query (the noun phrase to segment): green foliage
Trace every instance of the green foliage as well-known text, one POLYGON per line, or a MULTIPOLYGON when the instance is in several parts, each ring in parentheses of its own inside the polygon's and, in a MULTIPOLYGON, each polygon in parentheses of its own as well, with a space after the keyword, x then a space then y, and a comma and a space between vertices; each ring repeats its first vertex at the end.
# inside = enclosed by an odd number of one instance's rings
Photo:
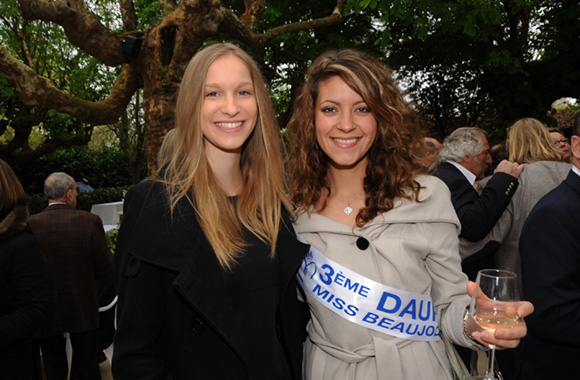
POLYGON ((93 204, 97 204, 114 202, 121 201, 129 187, 130 186, 123 186, 125 187, 98 188, 93 191, 86 192, 82 191, 78 193, 77 204, 77 208, 83 210, 90 211, 93 204))
MULTIPOLYGON (((292 100, 304 79, 304 74, 312 60, 326 50, 348 47, 367 51, 385 61, 401 76, 403 85, 411 91, 417 106, 429 126, 441 135, 460 125, 479 125, 493 130, 504 128, 517 117, 528 116, 543 118, 554 100, 563 96, 580 97, 580 65, 577 58, 580 12, 577 2, 560 0, 345 0, 344 23, 330 27, 280 35, 260 48, 245 47, 261 64, 271 87, 281 126, 285 125, 292 111, 292 100)), ((62 28, 54 24, 41 21, 25 21, 18 15, 17 0, 3 0, 0 21, 0 40, 10 52, 64 91, 88 100, 102 100, 107 96, 121 68, 108 67, 70 45, 62 28)), ((113 154, 113 162, 104 156, 96 162, 70 148, 70 155, 59 153, 41 160, 19 163, 30 187, 41 185, 44 176, 54 170, 64 170, 76 177, 87 177, 94 186, 122 186, 122 169, 128 160, 113 154)), ((49 111, 40 124, 22 123, 20 130, 40 125, 37 135, 27 140, 39 152, 86 143, 93 129, 61 114, 49 111)), ((301 0, 269 0, 256 32, 261 33, 275 27, 328 16, 336 4, 336 0, 305 1, 301 0)), ((12 139, 19 141, 10 128, 15 122, 34 113, 24 107, 12 85, 0 76, 0 155, 10 156, 32 154, 29 147, 22 145, 10 152, 3 151, 12 139)), ((160 23, 164 11, 157 0, 135 0, 133 4, 138 16, 138 30, 143 31, 160 23)), ((85 0, 88 7, 95 12, 101 22, 113 31, 122 33, 119 10, 110 0, 85 0)), ((228 0, 220 3, 240 16, 245 9, 244 0, 228 0)), ((218 33, 207 40, 232 40, 232 35, 218 33)), ((141 110, 137 109, 130 117, 137 120, 141 110)))
POLYGON ((14 137, 14 129, 8 126, 2 135, 0 135, 0 145, 3 145, 9 143, 14 137))
POLYGON ((119 232, 118 227, 110 230, 106 232, 107 244, 110 251, 113 255, 115 252, 116 246, 118 234, 118 232, 119 232))
MULTIPOLYGON (((41 21, 31 21, 22 19, 18 13, 17 0, 3 0, 0 21, 0 40, 10 53, 41 75, 53 82, 60 89, 80 98, 97 101, 102 100, 109 94, 120 68, 110 68, 72 45, 61 27, 53 23, 41 21)), ((16 88, 2 76, 0 76, 0 124, 12 126, 19 134, 30 133, 31 128, 41 126, 43 138, 30 140, 25 137, 14 140, 19 144, 8 144, 12 141, 6 138, 0 142, 0 153, 4 156, 12 156, 17 162, 21 155, 35 155, 34 150, 41 148, 38 152, 45 152, 73 144, 80 145, 87 144, 93 127, 80 123, 67 115, 50 111, 43 117, 45 110, 28 108, 20 100, 16 88)), ((101 21, 108 25, 111 21, 112 14, 105 12, 101 17, 101 21)), ((100 0, 88 0, 86 4, 99 8, 100 0)), ((104 5, 101 10, 108 9, 104 5)), ((4 132, 0 128, 0 135, 4 132)))
POLYGON ((460 1, 438 0, 377 0, 378 6, 373 8, 373 1, 346 0, 348 12, 368 12, 386 27, 376 42, 388 51, 388 62, 401 76, 404 82, 410 89, 428 123, 443 123, 434 126, 440 138, 461 124, 484 127, 491 131, 503 130, 519 117, 534 117, 545 121, 552 102, 564 96, 580 97, 580 64, 577 53, 580 30, 580 8, 575 1, 505 0, 468 0, 460 1), (423 77, 428 77, 428 82, 420 83, 423 77))
POLYGON ((136 11, 139 15, 139 19, 138 30, 144 30, 158 23, 161 19, 162 13, 158 1, 144 0, 137 0, 133 2, 136 11))
POLYGON ((30 215, 33 215, 40 212, 45 208, 48 206, 48 201, 44 195, 42 194, 30 194, 29 192, 28 197, 28 206, 30 215))
MULTIPOLYGON (((14 165, 13 168, 28 194, 43 193, 43 183, 46 177, 53 172, 66 172, 78 181, 84 178, 88 179, 90 185, 95 189, 125 187, 131 185, 131 167, 123 154, 119 149, 105 147, 98 150, 93 150, 86 147, 72 147, 68 149, 60 149, 52 154, 44 156, 39 159, 14 165)), ((146 168, 143 161, 141 174, 145 178, 146 168)), ((98 195, 87 195, 88 198, 98 195)))
MULTIPOLYGON (((343 23, 330 27, 280 35, 271 41, 263 48, 257 49, 245 46, 262 65, 266 77, 270 82, 274 101, 282 127, 286 125, 292 112, 292 100, 304 80, 304 75, 311 61, 326 50, 355 47, 380 57, 385 55, 382 46, 375 44, 380 35, 381 31, 376 24, 372 13, 358 13, 348 12, 343 23)), ((308 2, 297 0, 268 1, 260 26, 260 30, 267 30, 274 27, 300 21, 304 21, 329 16, 336 5, 336 0, 322 0, 314 2, 308 2)), ((238 10, 237 15, 244 9, 242 0, 232 2, 232 8, 238 10)))

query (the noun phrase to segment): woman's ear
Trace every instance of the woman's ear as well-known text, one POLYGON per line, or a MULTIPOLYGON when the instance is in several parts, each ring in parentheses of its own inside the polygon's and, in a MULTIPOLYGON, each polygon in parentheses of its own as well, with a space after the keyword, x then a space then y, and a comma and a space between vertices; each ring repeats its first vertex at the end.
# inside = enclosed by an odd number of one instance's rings
POLYGON ((577 167, 579 164, 580 166, 580 136, 573 135, 571 139, 571 148, 574 159, 575 158, 577 167))

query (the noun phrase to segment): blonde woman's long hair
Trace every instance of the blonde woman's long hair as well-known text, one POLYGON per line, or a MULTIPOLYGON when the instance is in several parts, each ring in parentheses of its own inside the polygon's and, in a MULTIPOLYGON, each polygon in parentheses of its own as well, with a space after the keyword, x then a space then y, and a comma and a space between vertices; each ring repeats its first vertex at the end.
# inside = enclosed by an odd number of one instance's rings
POLYGON ((506 142, 510 161, 525 164, 533 163, 537 161, 562 161, 562 152, 555 146, 546 126, 539 121, 533 118, 522 118, 514 123, 511 127, 508 128, 508 133, 506 142))
POLYGON ((246 245, 243 233, 243 226, 271 247, 271 255, 274 256, 284 207, 290 213, 291 207, 286 195, 284 183, 281 135, 265 82, 257 63, 240 48, 230 43, 221 43, 207 47, 196 54, 189 63, 184 73, 177 100, 175 120, 177 135, 172 156, 166 167, 159 176, 159 180, 166 184, 166 191, 172 215, 181 200, 186 199, 195 209, 199 223, 223 268, 231 271, 237 259, 243 255, 246 245), (258 108, 258 118, 253 132, 243 146, 240 163, 244 185, 235 205, 222 188, 207 160, 202 127, 202 110, 206 75, 211 64, 224 55, 232 55, 242 60, 250 72, 253 82, 258 108))

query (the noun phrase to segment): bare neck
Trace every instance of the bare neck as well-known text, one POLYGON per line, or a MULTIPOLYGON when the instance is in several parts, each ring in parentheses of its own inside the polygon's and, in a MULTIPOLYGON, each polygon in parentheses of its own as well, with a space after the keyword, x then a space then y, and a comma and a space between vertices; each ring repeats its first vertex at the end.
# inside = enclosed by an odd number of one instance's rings
POLYGON ((221 185, 225 193, 229 196, 239 195, 243 187, 244 183, 240 165, 241 155, 233 153, 231 154, 225 154, 218 159, 208 157, 209 164, 211 169, 221 185))
POLYGON ((365 175, 365 167, 357 167, 350 169, 329 169, 328 174, 328 179, 330 184, 331 190, 344 199, 350 199, 355 197, 363 191, 363 182, 365 175))

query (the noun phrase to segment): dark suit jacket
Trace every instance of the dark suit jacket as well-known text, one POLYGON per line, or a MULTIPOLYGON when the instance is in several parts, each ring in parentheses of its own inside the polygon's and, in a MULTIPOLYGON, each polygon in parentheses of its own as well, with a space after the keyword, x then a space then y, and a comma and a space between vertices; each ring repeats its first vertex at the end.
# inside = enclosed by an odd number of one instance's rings
POLYGON ((98 297, 95 279, 105 273, 112 268, 113 257, 108 247, 102 223, 99 217, 88 212, 75 209, 63 204, 49 206, 41 212, 30 217, 29 223, 35 236, 39 242, 48 263, 51 276, 52 287, 53 310, 51 319, 41 328, 39 337, 47 337, 59 335, 68 332, 80 333, 99 328, 98 297))
MULTIPOLYGON (((255 353, 243 351, 235 330, 235 313, 244 312, 260 313, 260 309, 232 310, 228 302, 228 294, 220 265, 196 218, 196 212, 186 200, 181 200, 171 218, 162 184, 147 181, 132 188, 125 197, 124 216, 118 237, 115 258, 115 272, 119 297, 113 366, 113 376, 116 380, 149 379, 177 380, 194 379, 249 379, 247 357, 255 353)), ((279 262, 279 275, 278 338, 284 347, 292 379, 300 379, 302 356, 302 346, 308 314, 307 306, 298 300, 296 273, 308 250, 308 246, 298 242, 289 220, 285 218, 286 224, 280 231, 276 254, 279 262)), ((255 331, 256 336, 267 332, 255 331)), ((264 361, 263 366, 274 365, 264 361)))
POLYGON ((461 224, 461 230, 460 237, 473 242, 481 240, 486 236, 496 223, 509 203, 518 186, 518 180, 513 176, 503 173, 494 174, 479 195, 475 189, 458 169, 452 164, 446 162, 440 164, 434 174, 445 182, 450 189, 452 202, 461 224))
POLYGON ((527 317, 528 334, 522 341, 518 364, 519 378, 523 380, 546 379, 570 379, 578 377, 578 361, 580 357, 580 176, 571 171, 563 183, 543 197, 532 210, 523 227, 519 244, 522 263, 524 293, 535 308, 534 313, 527 317))

